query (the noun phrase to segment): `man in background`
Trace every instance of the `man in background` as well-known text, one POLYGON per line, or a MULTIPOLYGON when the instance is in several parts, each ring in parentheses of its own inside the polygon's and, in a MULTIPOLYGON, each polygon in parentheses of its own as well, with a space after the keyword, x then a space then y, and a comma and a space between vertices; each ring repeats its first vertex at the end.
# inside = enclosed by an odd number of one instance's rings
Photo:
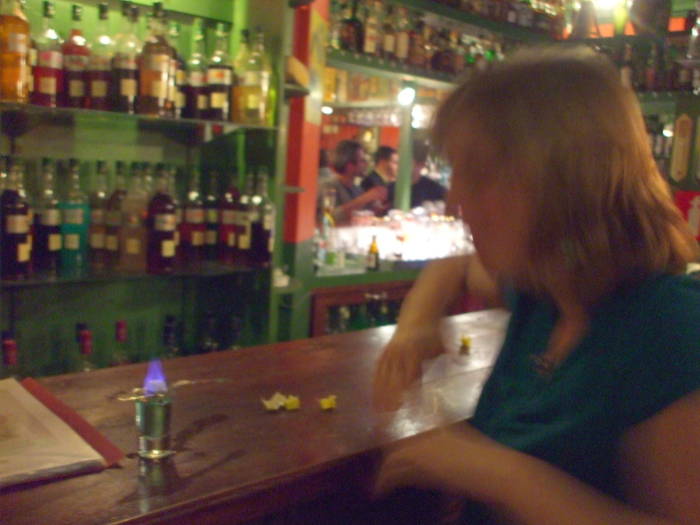
POLYGON ((361 184, 362 189, 366 191, 375 186, 385 186, 395 181, 398 173, 398 155, 397 150, 389 146, 380 146, 374 154, 374 169, 368 176, 364 178, 361 184))
MULTIPOLYGON (((445 200, 446 188, 434 180, 422 173, 426 169, 429 153, 429 146, 422 142, 415 142, 413 146, 413 155, 414 163, 412 171, 412 181, 410 205, 411 209, 423 205, 424 202, 429 201, 433 202, 445 200)), ((395 187, 395 183, 392 182, 388 187, 389 194, 388 198, 390 202, 393 202, 395 187)))
POLYGON ((330 207, 329 211, 335 223, 339 225, 349 223, 355 210, 372 209, 377 206, 382 206, 387 197, 387 188, 383 186, 377 186, 365 191, 354 182, 355 178, 364 176, 368 166, 365 151, 359 142, 351 140, 344 140, 339 143, 334 151, 333 166, 338 178, 319 187, 319 200, 318 204, 320 217, 325 212, 324 207, 330 207))

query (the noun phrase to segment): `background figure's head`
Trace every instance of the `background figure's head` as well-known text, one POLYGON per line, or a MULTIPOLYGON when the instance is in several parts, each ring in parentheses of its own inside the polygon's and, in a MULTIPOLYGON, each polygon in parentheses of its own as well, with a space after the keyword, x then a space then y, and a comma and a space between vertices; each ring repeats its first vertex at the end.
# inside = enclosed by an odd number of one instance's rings
POLYGON ((330 166, 330 161, 328 153, 326 149, 321 148, 319 151, 319 167, 321 168, 325 168, 330 166))
POLYGON ((360 177, 364 176, 368 165, 365 153, 363 147, 359 142, 351 140, 343 140, 335 147, 333 167, 345 182, 351 182, 356 177, 360 177))
POLYGON ((412 183, 415 184, 420 178, 424 169, 427 165, 430 149, 427 141, 415 140, 412 147, 413 162, 412 173, 412 183))
POLYGON ((395 148, 388 146, 380 146, 376 151, 374 155, 374 159, 375 170, 388 179, 389 182, 395 181, 398 173, 398 154, 395 148))
POLYGON ((605 58, 586 48, 570 49, 532 49, 521 53, 460 85, 437 109, 433 139, 454 166, 450 198, 459 201, 482 259, 486 266, 537 292, 550 293, 563 284, 585 304, 590 304, 624 281, 640 279, 657 272, 682 272, 687 262, 697 256, 697 245, 670 198, 669 191, 652 157, 640 108, 633 92, 622 85, 615 67, 605 58))

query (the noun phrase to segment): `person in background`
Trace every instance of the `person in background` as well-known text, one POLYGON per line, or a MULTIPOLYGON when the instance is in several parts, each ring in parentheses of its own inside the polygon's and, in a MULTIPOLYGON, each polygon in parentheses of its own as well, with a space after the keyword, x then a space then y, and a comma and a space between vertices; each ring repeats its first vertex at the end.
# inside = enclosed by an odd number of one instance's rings
POLYGON ((354 183, 355 178, 364 176, 368 165, 365 152, 361 144, 351 140, 343 140, 337 146, 334 153, 333 166, 338 178, 323 185, 319 190, 318 210, 321 217, 324 203, 324 196, 334 194, 334 206, 330 212, 336 225, 348 224, 355 210, 372 209, 379 206, 386 200, 387 194, 386 186, 378 186, 364 192, 360 187, 354 183))
POLYGON ((399 407, 401 391, 420 379, 422 361, 443 353, 439 321, 453 301, 466 291, 507 307, 512 311, 504 343, 470 421, 409 440, 386 454, 375 483, 378 494, 409 486, 456 494, 473 503, 465 506, 464 523, 498 523, 542 525, 700 524, 700 282, 683 274, 689 262, 698 259, 698 245, 672 200, 652 156, 636 93, 622 85, 613 63, 588 48, 525 50, 460 84, 437 110, 432 140, 451 163, 453 173, 448 201, 459 203, 472 234, 477 254, 439 260, 426 267, 403 303, 395 332, 378 361, 375 376, 375 403, 383 409, 399 407))
POLYGON ((389 146, 380 146, 376 151, 374 155, 374 166, 373 171, 362 180, 361 185, 362 189, 366 191, 375 186, 386 186, 395 181, 398 173, 398 154, 396 150, 389 146))
MULTIPOLYGON (((429 153, 429 148, 427 144, 422 142, 416 141, 413 146, 413 159, 414 163, 411 175, 412 177, 411 195, 410 204, 411 209, 422 205, 427 201, 433 202, 445 200, 446 188, 423 173, 427 165, 429 153)), ((395 182, 388 184, 388 198, 389 202, 393 202, 395 190, 395 182)))
POLYGON ((320 149, 319 161, 319 165, 318 180, 319 186, 332 182, 337 178, 330 166, 330 161, 328 153, 326 149, 320 149))

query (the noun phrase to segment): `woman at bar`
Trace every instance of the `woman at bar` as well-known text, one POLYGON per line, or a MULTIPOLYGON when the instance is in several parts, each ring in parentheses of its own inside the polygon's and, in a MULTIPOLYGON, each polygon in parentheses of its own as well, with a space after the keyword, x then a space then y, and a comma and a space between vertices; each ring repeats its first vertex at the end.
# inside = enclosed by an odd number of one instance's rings
POLYGON ((633 92, 622 86, 613 65, 590 50, 526 50, 459 86, 437 111, 433 138, 454 167, 449 199, 460 205, 473 235, 477 255, 440 260, 425 269, 404 303, 395 333, 378 362, 375 378, 376 403, 382 408, 396 407, 401 392, 419 379, 422 361, 440 354, 439 319, 461 293, 477 294, 508 307, 512 313, 505 341, 470 423, 416 438, 387 454, 375 484, 379 494, 408 486, 437 489, 474 501, 462 517, 465 523, 511 523, 540 525, 700 523, 700 283, 683 275, 687 263, 698 258, 698 247, 672 200, 652 157, 640 108, 633 92))

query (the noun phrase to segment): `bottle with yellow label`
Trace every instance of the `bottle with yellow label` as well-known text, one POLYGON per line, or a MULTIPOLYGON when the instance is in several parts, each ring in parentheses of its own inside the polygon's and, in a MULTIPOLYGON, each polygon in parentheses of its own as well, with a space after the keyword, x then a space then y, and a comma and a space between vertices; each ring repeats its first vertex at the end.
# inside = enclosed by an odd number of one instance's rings
POLYGON ((204 258, 206 225, 205 220, 205 210, 199 186, 200 184, 200 176, 197 168, 192 168, 187 193, 183 203, 182 221, 179 225, 180 241, 179 247, 180 253, 180 259, 186 266, 196 266, 200 264, 204 258))
POLYGON ((167 193, 168 183, 167 177, 164 173, 158 177, 156 191, 149 203, 147 221, 147 273, 160 274, 170 273, 174 270, 175 254, 176 211, 172 197, 167 193))
POLYGON ((81 188, 79 169, 79 160, 70 158, 69 165, 69 184, 65 199, 60 202, 60 206, 62 217, 61 229, 62 241, 60 264, 60 271, 63 276, 74 277, 83 275, 87 269, 88 263, 88 237, 90 218, 88 198, 81 188))
POLYGON ((167 40, 164 19, 165 15, 162 2, 154 2, 153 7, 153 14, 151 21, 150 33, 144 44, 139 61, 139 96, 137 102, 137 113, 152 116, 172 116, 172 108, 168 97, 171 74, 175 74, 170 65, 176 56, 175 50, 167 40))
POLYGON ((40 186, 40 194, 37 200, 34 218, 34 232, 35 238, 32 255, 35 271, 45 276, 56 276, 58 272, 60 252, 62 246, 61 227, 61 215, 55 189, 54 164, 49 158, 43 158, 40 186))
POLYGON ((233 68, 229 54, 229 36, 225 23, 218 23, 216 29, 216 40, 215 49, 208 62, 206 76, 206 81, 208 97, 208 109, 206 113, 207 118, 214 120, 228 120, 231 115, 231 90, 233 83, 233 68))
POLYGON ((10 167, 8 177, 0 199, 0 215, 1 219, 0 244, 2 251, 0 259, 0 275, 2 279, 23 279, 28 277, 30 268, 30 225, 28 219, 28 211, 29 207, 23 190, 21 165, 17 159, 9 159, 10 167))
POLYGON ((366 267, 367 271, 378 271, 380 267, 379 260, 379 251, 377 242, 376 235, 372 235, 372 240, 367 255, 366 263, 366 267))
POLYGON ((30 27, 19 0, 0 0, 0 101, 24 103, 28 101, 29 91, 28 82, 30 77, 29 72, 29 61, 30 27))
POLYGON ((145 218, 147 202, 147 194, 143 186, 140 174, 140 167, 138 163, 133 163, 131 177, 126 194, 121 202, 121 225, 119 229, 118 249, 119 255, 117 267, 118 271, 141 273, 146 273, 146 241, 145 218))

